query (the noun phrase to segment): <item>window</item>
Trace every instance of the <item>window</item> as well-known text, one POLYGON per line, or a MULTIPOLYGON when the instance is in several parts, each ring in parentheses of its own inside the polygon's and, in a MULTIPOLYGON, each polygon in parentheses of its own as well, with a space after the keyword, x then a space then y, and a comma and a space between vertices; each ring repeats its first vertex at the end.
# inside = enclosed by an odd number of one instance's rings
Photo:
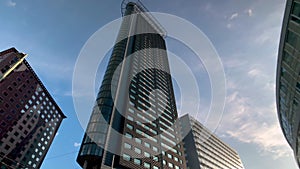
POLYGON ((158 148, 154 146, 151 148, 156 152, 158 152, 158 148))
POLYGON ((130 95, 130 98, 135 100, 135 97, 132 95, 130 95))
POLYGON ((125 135, 126 137, 131 139, 132 137, 133 136, 129 133, 126 133, 125 135))
POLYGON ((130 113, 134 113, 134 110, 130 108, 128 109, 130 113))
POLYGON ((298 91, 300 92, 300 83, 298 81, 296 85, 298 91))
POLYGON ((123 160, 130 161, 130 156, 126 154, 123 154, 123 160))
POLYGON ((134 159, 134 164, 140 165, 141 164, 141 160, 139 159, 134 159))
POLYGON ((133 117, 129 116, 127 116, 127 118, 128 120, 133 121, 133 117))
POLYGON ((144 156, 147 158, 150 158, 150 153, 146 152, 144 152, 144 156))
POLYGON ((124 148, 129 149, 131 149, 131 145, 127 143, 124 143, 124 148))
POLYGON ((126 125, 128 129, 133 130, 133 126, 127 123, 126 125))
POLYGON ((293 7, 292 14, 297 15, 295 16, 300 17, 300 4, 296 2, 294 2, 293 7))
POLYGON ((144 162, 144 167, 149 169, 150 167, 150 163, 144 162))
POLYGON ((172 168, 175 166, 173 164, 169 162, 168 165, 171 169, 172 168))
POLYGON ((11 146, 7 145, 5 147, 6 150, 10 149, 10 147, 11 146))
POLYGON ((178 158, 176 157, 173 158, 175 159, 173 160, 178 161, 178 158))
POLYGON ((134 151, 139 154, 141 154, 141 149, 135 147, 135 150, 134 151))
POLYGON ((9 140, 11 143, 14 143, 15 140, 12 138, 9 140))
POLYGON ((297 40, 297 36, 294 32, 290 31, 288 31, 287 36, 287 41, 291 46, 296 47, 297 40))
POLYGON ((288 64, 292 63, 293 59, 293 58, 289 53, 285 52, 284 52, 283 57, 283 61, 287 63, 288 64))
POLYGON ((142 140, 138 138, 135 138, 135 141, 140 144, 142 143, 142 140))
POLYGON ((144 142, 145 147, 150 148, 150 144, 146 142, 144 142))
POLYGON ((156 166, 153 166, 153 169, 160 169, 156 166))

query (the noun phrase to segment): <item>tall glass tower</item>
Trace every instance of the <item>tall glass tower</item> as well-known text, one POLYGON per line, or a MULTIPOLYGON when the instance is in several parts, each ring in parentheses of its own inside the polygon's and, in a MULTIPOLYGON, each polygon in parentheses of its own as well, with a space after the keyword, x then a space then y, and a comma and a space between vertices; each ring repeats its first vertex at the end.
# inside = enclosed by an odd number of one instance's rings
POLYGON ((93 111, 84 136, 78 156, 77 161, 83 168, 91 169, 106 168, 145 168, 158 169, 167 168, 182 169, 186 168, 183 146, 181 140, 180 128, 177 122, 178 117, 167 54, 165 40, 166 33, 153 16, 146 12, 146 8, 139 2, 132 2, 124 3, 123 1, 122 7, 123 19, 117 40, 112 52, 93 111))

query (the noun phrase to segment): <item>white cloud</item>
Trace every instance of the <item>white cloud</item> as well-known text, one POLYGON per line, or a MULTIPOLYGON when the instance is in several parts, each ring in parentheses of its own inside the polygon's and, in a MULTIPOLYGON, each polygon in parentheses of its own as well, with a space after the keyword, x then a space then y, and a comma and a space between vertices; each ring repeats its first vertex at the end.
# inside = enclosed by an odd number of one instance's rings
POLYGON ((8 0, 6 4, 8 4, 6 5, 10 7, 14 7, 18 4, 17 3, 12 1, 13 0, 8 0))
POLYGON ((238 12, 234 13, 229 17, 229 20, 232 20, 238 17, 240 15, 237 13, 238 12))
MULTIPOLYGON (((275 79, 276 55, 278 47, 276 42, 279 42, 280 28, 280 18, 282 17, 281 10, 268 14, 261 24, 254 25, 250 32, 247 33, 247 37, 251 37, 245 41, 249 42, 247 49, 239 54, 234 54, 225 59, 225 69, 227 77, 227 88, 228 95, 226 99, 226 105, 222 120, 218 129, 217 134, 223 136, 231 138, 247 144, 255 145, 261 155, 267 154, 272 156, 275 160, 279 157, 285 157, 293 155, 279 125, 275 103, 275 79), (260 50, 264 52, 255 53, 254 50, 260 50), (262 47, 269 50, 263 50, 262 47)), ((233 23, 229 19, 234 19, 239 16, 233 15, 229 18, 228 16, 229 23, 228 27, 231 28, 233 23)), ((253 12, 252 9, 244 12, 249 16, 253 16, 253 12)))
POLYGON ((78 147, 82 144, 76 142, 74 143, 74 147, 78 147))
POLYGON ((253 16, 253 13, 252 9, 248 9, 247 11, 246 9, 246 12, 249 17, 253 16))
POLYGON ((253 98, 244 96, 240 92, 236 91, 230 94, 227 98, 226 104, 226 108, 223 120, 220 125, 219 129, 218 134, 225 136, 234 138, 242 142, 246 143, 255 144, 259 146, 262 153, 272 153, 274 159, 285 156, 289 156, 291 152, 289 148, 283 135, 276 116, 276 108, 274 103, 268 106, 258 106, 253 102, 253 98))

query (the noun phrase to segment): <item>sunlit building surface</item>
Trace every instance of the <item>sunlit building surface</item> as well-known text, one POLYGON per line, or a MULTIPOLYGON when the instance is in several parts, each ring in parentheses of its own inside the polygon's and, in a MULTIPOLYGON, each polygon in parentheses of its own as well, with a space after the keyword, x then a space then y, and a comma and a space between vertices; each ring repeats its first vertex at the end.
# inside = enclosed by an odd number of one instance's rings
POLYGON ((2 169, 25 169, 40 168, 41 165, 49 148, 62 121, 65 116, 30 66, 25 59, 26 55, 18 52, 15 48, 11 48, 0 53, 0 89, 0 167, 2 169))
POLYGON ((207 129, 198 121, 191 116, 185 115, 180 118, 180 122, 182 127, 182 132, 185 137, 183 141, 184 141, 185 155, 187 164, 187 168, 192 169, 244 169, 243 165, 239 156, 236 151, 223 142, 207 129))
POLYGON ((283 132, 289 144, 293 150, 299 167, 300 161, 300 150, 299 152, 300 144, 300 133, 299 129, 300 117, 300 0, 287 0, 283 23, 282 28, 280 44, 279 49, 277 70, 276 93, 278 116, 281 126, 283 132))
POLYGON ((84 136, 78 156, 77 161, 83 168, 93 169, 96 168, 112 168, 157 169, 186 169, 186 163, 184 157, 179 124, 175 122, 178 119, 173 88, 170 73, 165 41, 165 33, 163 29, 157 21, 150 14, 144 13, 145 9, 142 4, 130 2, 123 5, 123 20, 116 43, 113 49, 111 57, 98 94, 97 100, 84 136), (119 136, 112 137, 114 132, 119 133, 119 136), (111 91, 116 90, 116 95, 111 91), (107 123, 113 128, 108 128, 107 123), (120 63, 120 69, 116 69, 120 63))

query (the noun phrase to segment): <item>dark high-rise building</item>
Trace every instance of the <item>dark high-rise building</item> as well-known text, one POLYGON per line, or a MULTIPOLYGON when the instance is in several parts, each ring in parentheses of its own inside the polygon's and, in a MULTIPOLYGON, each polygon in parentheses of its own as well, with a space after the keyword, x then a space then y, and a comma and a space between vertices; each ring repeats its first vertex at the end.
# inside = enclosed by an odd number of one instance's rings
POLYGON ((165 41, 164 38, 166 34, 164 30, 150 13, 145 13, 146 9, 142 4, 130 2, 123 6, 123 19, 117 40, 112 52, 93 111, 84 136, 77 159, 77 162, 84 168, 90 169, 107 168, 133 168, 140 169, 144 168, 159 169, 168 168, 173 169, 182 169, 186 168, 183 148, 179 125, 176 121, 178 119, 173 88, 170 73, 165 41))
POLYGON ((3 169, 25 169, 40 168, 41 165, 49 148, 62 121, 65 116, 30 66, 25 59, 26 55, 18 52, 15 48, 11 48, 0 53, 0 104, 0 168, 3 169))
POLYGON ((277 74, 276 89, 276 98, 277 104, 278 116, 282 130, 289 144, 293 150, 296 159, 299 167, 300 165, 300 131, 299 127, 300 121, 300 0, 288 0, 287 1, 283 22, 280 42, 278 56, 277 74))
POLYGON ((182 132, 185 136, 183 140, 184 144, 185 152, 185 156, 187 164, 187 168, 192 169, 244 169, 243 165, 239 156, 236 151, 220 140, 217 136, 212 133, 206 128, 198 121, 194 118, 188 115, 185 115, 180 118, 180 122, 182 127, 182 132))

